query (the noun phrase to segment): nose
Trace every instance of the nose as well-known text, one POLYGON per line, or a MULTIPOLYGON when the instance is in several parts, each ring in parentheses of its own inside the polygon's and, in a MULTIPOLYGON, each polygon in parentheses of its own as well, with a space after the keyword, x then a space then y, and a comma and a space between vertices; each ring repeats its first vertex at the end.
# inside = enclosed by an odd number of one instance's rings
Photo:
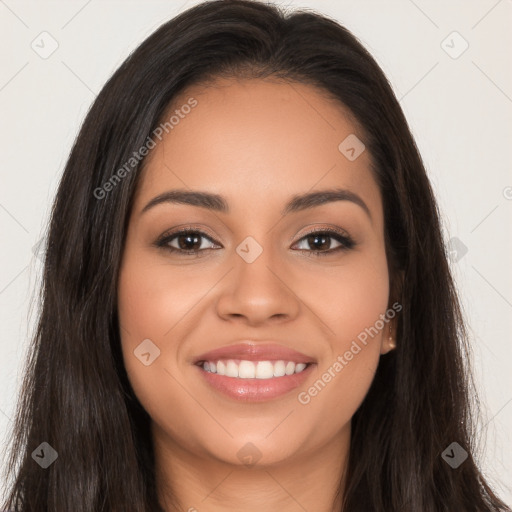
POLYGON ((286 322, 295 318, 299 313, 301 305, 300 300, 293 290, 293 282, 283 263, 278 261, 271 250, 265 249, 254 262, 249 263, 234 253, 234 267, 223 284, 222 292, 217 303, 217 313, 222 319, 231 321, 235 319, 248 325, 255 326, 270 322, 286 322))

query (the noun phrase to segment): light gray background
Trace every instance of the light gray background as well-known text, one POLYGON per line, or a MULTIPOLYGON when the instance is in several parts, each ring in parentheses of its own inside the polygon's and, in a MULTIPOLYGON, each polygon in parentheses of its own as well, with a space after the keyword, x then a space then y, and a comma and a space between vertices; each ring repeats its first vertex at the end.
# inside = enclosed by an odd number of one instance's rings
MULTIPOLYGON (((426 164, 442 212, 446 239, 458 238, 468 251, 455 253, 452 264, 462 298, 474 348, 474 366, 484 411, 480 432, 488 433, 481 462, 487 475, 505 501, 512 504, 512 403, 511 353, 512 284, 510 223, 512 216, 511 142, 512 138, 512 76, 510 56, 512 45, 512 0, 449 1, 405 0, 386 1, 326 0, 276 1, 291 7, 310 7, 333 17, 350 29, 368 48, 387 75, 404 110, 426 164), (470 46, 460 56, 465 40, 470 46)), ((73 140, 87 110, 104 83, 133 49, 162 23, 199 1, 102 1, 98 0, 34 1, 0 0, 1 65, 0 70, 1 145, 0 236, 2 249, 0 259, 0 436, 2 448, 12 421, 28 338, 37 313, 36 288, 40 281, 41 263, 33 246, 41 239, 54 193, 73 140), (59 47, 46 59, 31 48, 33 44, 41 54, 50 50, 53 38, 59 47)))

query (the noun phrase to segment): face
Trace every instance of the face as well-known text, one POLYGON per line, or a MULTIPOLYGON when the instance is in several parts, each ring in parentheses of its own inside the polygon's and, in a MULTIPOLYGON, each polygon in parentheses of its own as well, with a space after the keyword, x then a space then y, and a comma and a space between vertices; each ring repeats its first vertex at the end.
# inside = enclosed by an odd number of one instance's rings
POLYGON ((197 101, 150 151, 133 204, 120 273, 118 306, 124 362, 134 392, 151 417, 157 438, 183 455, 241 465, 251 457, 260 464, 273 464, 305 457, 350 432, 350 420, 370 387, 381 354, 389 350, 389 277, 385 251, 382 197, 370 170, 370 156, 358 140, 364 137, 340 105, 310 86, 257 80, 218 82, 214 86, 189 88, 176 103, 178 108, 192 98, 197 101), (199 204, 197 196, 172 200, 170 193, 174 191, 211 193, 222 198, 199 204), (343 191, 337 195, 316 195, 298 202, 297 197, 322 191, 343 191), (206 359, 211 371, 200 365, 206 359))

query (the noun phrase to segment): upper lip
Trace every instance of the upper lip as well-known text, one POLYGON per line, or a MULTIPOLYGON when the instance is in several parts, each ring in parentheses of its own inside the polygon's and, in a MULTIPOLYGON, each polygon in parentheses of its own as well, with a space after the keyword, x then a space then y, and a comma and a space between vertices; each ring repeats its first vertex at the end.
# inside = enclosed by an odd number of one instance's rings
POLYGON ((194 359, 194 364, 205 361, 214 361, 220 359, 235 359, 255 361, 276 360, 292 361, 299 363, 314 363, 317 361, 312 357, 282 345, 271 342, 260 342, 245 341, 235 344, 221 347, 202 354, 194 359))

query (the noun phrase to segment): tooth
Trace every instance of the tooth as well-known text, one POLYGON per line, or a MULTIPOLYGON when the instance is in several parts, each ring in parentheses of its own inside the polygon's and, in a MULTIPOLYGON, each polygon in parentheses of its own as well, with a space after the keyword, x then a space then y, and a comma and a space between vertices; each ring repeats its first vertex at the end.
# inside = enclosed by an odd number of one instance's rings
POLYGON ((295 368, 295 373, 298 373, 304 370, 306 366, 306 364, 302 363, 298 363, 295 368))
POLYGON ((222 361, 218 361, 217 364, 217 374, 220 375, 225 375, 225 365, 222 361))
POLYGON ((295 373, 295 366, 296 366, 294 362, 288 362, 286 365, 285 371, 286 375, 291 375, 291 374, 295 373))
POLYGON ((232 378, 269 379, 302 372, 308 365, 304 363, 296 363, 292 361, 287 362, 283 360, 273 361, 257 361, 240 360, 238 363, 234 360, 221 360, 217 361, 204 361, 202 367, 205 371, 223 376, 227 376, 232 378))
POLYGON ((273 373, 274 377, 280 377, 285 375, 285 365, 284 361, 276 361, 274 365, 273 373))
POLYGON ((241 378, 255 378, 256 371, 256 367, 254 363, 251 361, 242 360, 239 365, 238 370, 240 379, 241 378))
POLYGON ((237 377, 239 376, 238 365, 232 360, 228 360, 227 363, 226 368, 225 375, 229 377, 237 377))
POLYGON ((256 368, 256 372, 255 377, 259 379, 268 379, 273 377, 273 366, 271 362, 269 361, 259 361, 256 368))

